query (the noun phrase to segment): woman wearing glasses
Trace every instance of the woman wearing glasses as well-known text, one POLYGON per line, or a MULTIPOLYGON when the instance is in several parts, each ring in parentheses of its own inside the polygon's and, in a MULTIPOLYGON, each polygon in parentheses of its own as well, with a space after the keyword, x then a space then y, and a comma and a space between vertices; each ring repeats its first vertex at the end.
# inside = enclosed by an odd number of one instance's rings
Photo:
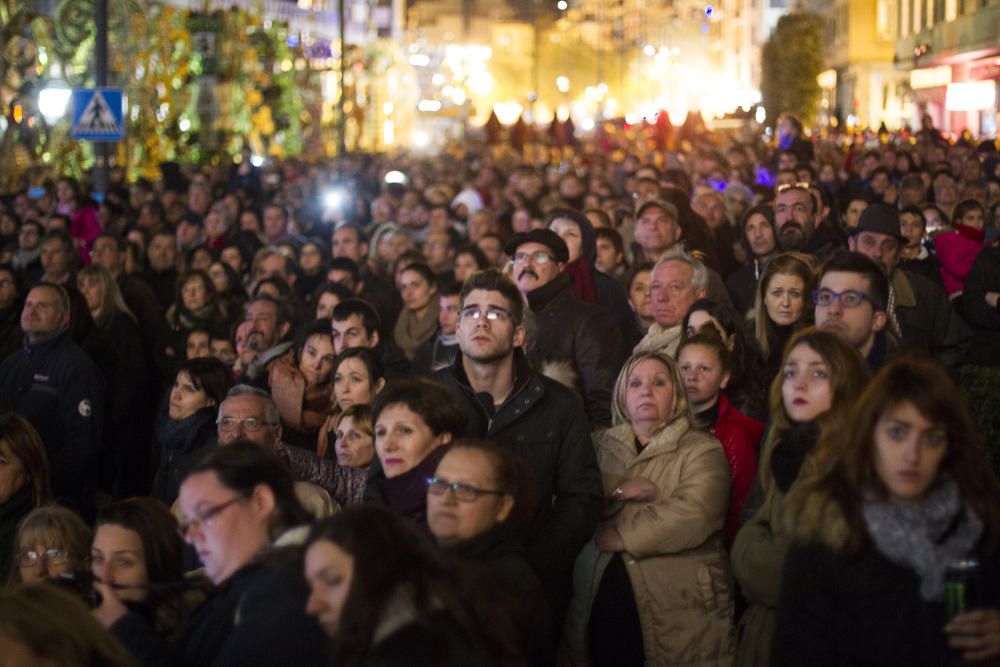
POLYGON ((15 541, 14 560, 9 579, 10 583, 31 583, 54 578, 66 573, 79 572, 86 568, 93 533, 77 514, 68 509, 53 504, 33 510, 20 523, 15 541))
POLYGON ((307 524, 312 519, 296 498, 291 474, 275 457, 251 442, 240 441, 215 449, 193 467, 181 485, 179 499, 181 536, 193 547, 204 566, 205 575, 219 588, 219 593, 199 607, 188 620, 177 651, 177 663, 187 665, 286 665, 292 655, 296 665, 325 665, 322 630, 304 611, 307 592, 300 572, 279 544, 296 543, 293 529, 307 524))
POLYGON ((718 440, 693 427, 694 419, 678 365, 664 352, 644 352, 631 356, 618 376, 613 398, 614 427, 593 436, 606 496, 605 514, 594 539, 586 545, 577 560, 574 581, 575 594, 567 622, 568 641, 575 664, 610 665, 691 665, 728 664, 733 652, 732 599, 729 570, 723 544, 723 531, 730 485, 729 463, 718 440))
POLYGON ((169 506, 176 500, 179 486, 188 469, 202 457, 216 434, 216 413, 232 384, 232 375, 222 362, 213 358, 196 358, 184 362, 177 371, 166 409, 161 413, 156 432, 157 443, 160 448, 159 462, 153 484, 151 495, 169 506))
POLYGON ((427 514, 430 531, 445 551, 470 566, 478 586, 495 594, 516 623, 524 654, 533 657, 536 664, 546 664, 546 657, 551 657, 554 648, 549 623, 550 614, 539 579, 527 561, 526 553, 518 538, 517 531, 522 525, 517 517, 527 517, 533 512, 525 492, 526 472, 522 461, 498 445, 478 440, 461 440, 441 460, 433 477, 427 480, 427 514))
POLYGON ((426 479, 432 476, 454 438, 462 435, 465 427, 465 417, 449 391, 440 383, 425 379, 391 382, 376 398, 372 407, 378 465, 369 477, 365 493, 366 502, 386 506, 426 527, 427 490, 426 479))

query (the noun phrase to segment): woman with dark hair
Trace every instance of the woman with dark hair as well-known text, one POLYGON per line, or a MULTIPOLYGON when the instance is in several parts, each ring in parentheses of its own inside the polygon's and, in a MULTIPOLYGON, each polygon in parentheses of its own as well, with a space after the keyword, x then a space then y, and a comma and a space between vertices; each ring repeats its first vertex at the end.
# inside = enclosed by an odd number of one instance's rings
POLYGON ((815 281, 812 261, 809 256, 792 252, 778 255, 768 263, 756 286, 751 322, 752 328, 766 364, 765 382, 769 384, 779 372, 786 343, 797 330, 813 323, 813 304, 811 296, 815 281))
POLYGON ((55 212, 67 216, 70 221, 67 231, 73 238, 81 261, 84 266, 89 265, 91 260, 90 253, 93 243, 102 230, 98 214, 98 207, 94 202, 84 195, 79 182, 70 176, 61 176, 56 183, 56 203, 55 212))
POLYGON ((766 265, 779 251, 777 240, 778 236, 775 225, 773 207, 769 205, 758 205, 750 208, 745 212, 740 222, 741 242, 746 258, 744 265, 735 271, 726 281, 726 286, 735 307, 739 313, 745 314, 753 307, 755 290, 766 265))
POLYGON ((195 271, 200 271, 207 272, 209 268, 217 259, 215 252, 210 248, 202 243, 191 248, 183 255, 182 262, 182 267, 185 273, 189 273, 195 271))
POLYGON ((190 359, 183 363, 177 371, 167 404, 161 413, 156 432, 157 445, 160 449, 159 462, 153 483, 151 495, 170 506, 176 499, 180 482, 185 476, 189 468, 203 456, 205 448, 211 444, 216 433, 215 419, 217 410, 233 383, 232 375, 222 362, 212 357, 190 359))
POLYGON ((533 513, 533 501, 526 494, 528 472, 522 460, 496 444, 485 441, 465 439, 456 442, 438 465, 433 477, 427 480, 428 527, 445 552, 469 566, 479 588, 491 591, 512 614, 518 628, 524 655, 531 657, 532 664, 550 664, 554 647, 548 620, 551 616, 539 579, 529 564, 518 534, 524 519, 533 513))
POLYGON ((308 299, 315 289, 326 280, 325 270, 330 258, 326 246, 315 239, 308 239, 302 245, 299 251, 299 259, 298 264, 300 269, 295 288, 302 300, 308 299))
POLYGON ((285 666, 293 655, 295 665, 326 665, 323 635, 319 625, 303 612, 308 592, 298 566, 294 566, 289 548, 280 545, 297 543, 296 529, 309 523, 312 519, 296 497, 292 476, 276 457, 251 441, 241 440, 214 449, 191 469, 181 485, 179 497, 180 533, 198 554, 208 578, 219 588, 218 593, 199 607, 188 620, 176 654, 177 664, 285 666))
POLYGON ((212 263, 208 268, 207 272, 212 281, 216 293, 228 313, 241 313, 247 299, 247 295, 242 283, 240 275, 226 262, 220 260, 212 263))
POLYGON ((692 336, 710 325, 718 334, 732 354, 732 368, 727 389, 729 400, 741 413, 762 421, 767 416, 765 366, 763 358, 755 340, 748 334, 744 321, 731 306, 699 298, 688 310, 683 319, 682 330, 684 338, 692 336))
POLYGON ((305 449, 314 449, 318 431, 325 421, 331 406, 332 379, 335 357, 330 320, 315 320, 306 326, 297 338, 293 347, 295 360, 291 363, 280 360, 270 365, 268 382, 272 396, 279 409, 283 426, 283 438, 286 443, 305 449))
POLYGON ((985 234, 985 209, 976 199, 966 199, 958 204, 955 208, 952 220, 953 231, 940 234, 933 238, 936 253, 941 265, 941 272, 948 295, 953 300, 962 294, 965 280, 977 256, 984 246, 985 234))
POLYGON ((420 530, 395 513, 376 507, 350 508, 315 525, 306 546, 305 575, 311 588, 306 611, 317 619, 329 637, 334 638, 334 658, 337 665, 381 665, 421 663, 443 667, 465 667, 469 665, 521 665, 511 641, 508 619, 485 606, 479 592, 468 584, 461 570, 442 554, 420 530))
POLYGON ((826 434, 820 447, 833 453, 827 464, 804 467, 802 477, 785 499, 784 526, 794 540, 785 560, 775 634, 774 665, 931 665, 995 663, 1000 653, 1000 485, 991 474, 978 429, 958 389, 938 364, 904 358, 884 367, 871 382, 839 429, 826 434), (946 578, 951 564, 977 562, 979 568, 969 576, 963 608, 949 609, 946 578))
POLYGON ((416 351, 436 334, 440 309, 437 277, 425 263, 416 262, 401 271, 399 275, 398 288, 404 304, 404 308, 396 322, 394 330, 394 339, 409 361, 413 361, 416 351))
POLYGON ((426 479, 432 476, 454 438, 462 436, 465 428, 465 417, 456 401, 444 385, 427 379, 392 382, 376 397, 372 406, 372 414, 375 427, 375 447, 379 465, 371 472, 365 492, 366 502, 387 506, 426 528, 426 479))
POLYGON ((332 282, 327 282, 318 286, 314 291, 311 297, 311 304, 315 311, 315 319, 328 319, 332 318, 333 309, 340 303, 356 296, 349 288, 341 284, 332 282))
POLYGON ((490 268, 489 262, 482 250, 473 244, 458 247, 455 252, 454 265, 455 281, 461 284, 470 276, 476 272, 490 268))
POLYGON ((29 512, 48 503, 52 497, 48 460, 44 446, 37 432, 27 420, 14 413, 0 415, 0 577, 10 571, 18 525, 29 512))
POLYGON ((747 600, 748 606, 739 621, 735 662, 737 666, 770 666, 775 613, 780 585, 780 572, 790 538, 781 521, 785 498, 803 469, 829 460, 830 452, 816 445, 827 431, 847 421, 851 404, 862 391, 868 376, 867 366, 855 348, 831 333, 808 328, 794 334, 786 347, 781 374, 771 385, 769 428, 759 461, 757 483, 744 509, 744 524, 737 534, 731 552, 733 573, 747 600))
POLYGON ((193 270, 183 275, 177 282, 174 302, 167 311, 166 317, 174 331, 178 333, 196 328, 212 328, 228 321, 228 314, 224 311, 216 293, 213 282, 206 272, 199 270, 193 270))

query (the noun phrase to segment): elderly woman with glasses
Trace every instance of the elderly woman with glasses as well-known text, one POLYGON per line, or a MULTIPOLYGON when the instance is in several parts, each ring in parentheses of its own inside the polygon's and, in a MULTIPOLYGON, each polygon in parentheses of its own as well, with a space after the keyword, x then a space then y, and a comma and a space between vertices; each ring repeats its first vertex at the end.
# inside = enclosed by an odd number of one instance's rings
POLYGON ((92 539, 92 531, 77 514, 68 509, 54 505, 34 509, 20 523, 14 543, 14 560, 9 579, 10 584, 31 583, 58 577, 65 574, 83 571, 86 567, 92 539))

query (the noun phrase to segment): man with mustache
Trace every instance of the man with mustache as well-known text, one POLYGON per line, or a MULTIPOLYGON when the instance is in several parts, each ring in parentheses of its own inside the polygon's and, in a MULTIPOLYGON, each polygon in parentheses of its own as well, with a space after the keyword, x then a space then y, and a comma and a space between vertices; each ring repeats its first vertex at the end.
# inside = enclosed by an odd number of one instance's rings
POLYGON ((569 257, 568 247, 559 235, 549 229, 537 229, 516 235, 506 244, 505 251, 513 260, 513 277, 535 317, 536 328, 527 344, 527 354, 537 369, 554 374, 568 369, 574 377, 563 382, 581 390, 589 418, 594 428, 610 425, 611 390, 622 362, 621 335, 611 314, 602 306, 584 303, 575 297, 571 278, 563 271, 569 257))
POLYGON ((815 200, 807 187, 799 184, 787 186, 779 186, 774 205, 775 223, 778 233, 778 242, 782 251, 797 251, 812 255, 822 260, 843 247, 834 231, 822 220, 815 200))
POLYGON ((291 354, 292 343, 288 341, 282 342, 291 330, 291 322, 287 311, 272 297, 262 293, 256 297, 247 305, 244 320, 250 327, 246 335, 245 347, 255 355, 254 359, 249 363, 240 382, 267 389, 268 368, 271 363, 284 356, 291 354))

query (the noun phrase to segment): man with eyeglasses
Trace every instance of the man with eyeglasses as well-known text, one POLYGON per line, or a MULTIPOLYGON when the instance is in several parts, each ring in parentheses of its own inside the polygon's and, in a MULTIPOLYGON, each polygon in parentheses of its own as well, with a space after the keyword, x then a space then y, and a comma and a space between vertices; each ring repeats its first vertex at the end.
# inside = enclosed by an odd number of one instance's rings
POLYGON ((957 368, 962 362, 971 333, 955 312, 943 288, 927 277, 900 267, 903 249, 907 239, 901 232, 901 215, 895 208, 882 204, 873 204, 862 212, 849 240, 849 248, 864 255, 876 263, 889 280, 889 297, 887 305, 888 329, 898 336, 904 348, 932 356, 949 368, 957 368))
POLYGON ((774 205, 775 223, 778 233, 778 240, 782 251, 798 251, 812 255, 822 260, 843 246, 835 231, 822 221, 819 208, 815 199, 810 192, 808 184, 796 183, 791 185, 778 187, 774 205))
POLYGON ((899 348, 898 339, 886 329, 889 322, 887 311, 889 295, 889 285, 886 277, 875 263, 860 253, 842 252, 833 256, 821 267, 817 287, 813 295, 816 325, 819 329, 831 332, 858 350, 873 372, 882 367, 899 348))
POLYGON ((492 269, 473 274, 462 287, 460 317, 456 332, 460 350, 453 365, 434 374, 454 394, 467 418, 467 434, 493 440, 522 458, 531 472, 532 497, 539 499, 524 535, 530 559, 546 589, 551 606, 561 616, 569 601, 572 566, 579 551, 592 536, 600 515, 603 493, 594 451, 590 441, 590 426, 579 395, 532 369, 523 350, 526 339, 524 303, 517 287, 504 274, 492 269))
POLYGON ((515 235, 507 244, 505 251, 513 260, 513 277, 518 288, 526 299, 535 319, 536 328, 527 344, 528 355, 536 368, 572 375, 565 383, 581 389, 589 418, 594 427, 609 426, 611 421, 610 407, 612 387, 622 362, 621 333, 609 311, 597 304, 585 303, 574 296, 573 281, 564 270, 569 257, 568 246, 559 235, 548 229, 536 229, 529 232, 515 235))

